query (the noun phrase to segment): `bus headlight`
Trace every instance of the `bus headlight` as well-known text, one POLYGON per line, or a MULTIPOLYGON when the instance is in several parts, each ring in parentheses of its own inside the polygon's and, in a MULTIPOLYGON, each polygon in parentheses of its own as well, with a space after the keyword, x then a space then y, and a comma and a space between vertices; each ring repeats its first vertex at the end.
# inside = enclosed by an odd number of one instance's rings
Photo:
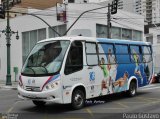
POLYGON ((53 82, 52 82, 46 85, 43 90, 46 90, 44 91, 54 89, 58 87, 60 83, 60 81, 55 81, 53 82))

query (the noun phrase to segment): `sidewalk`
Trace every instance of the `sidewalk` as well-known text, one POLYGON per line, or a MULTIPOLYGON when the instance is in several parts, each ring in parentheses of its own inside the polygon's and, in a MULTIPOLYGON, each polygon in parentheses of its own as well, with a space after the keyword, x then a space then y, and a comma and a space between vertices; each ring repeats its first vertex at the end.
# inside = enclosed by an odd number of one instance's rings
POLYGON ((3 89, 8 89, 17 90, 18 82, 17 80, 17 82, 13 81, 12 80, 12 85, 10 86, 11 85, 6 85, 6 81, 4 80, 0 80, 0 90, 3 89))

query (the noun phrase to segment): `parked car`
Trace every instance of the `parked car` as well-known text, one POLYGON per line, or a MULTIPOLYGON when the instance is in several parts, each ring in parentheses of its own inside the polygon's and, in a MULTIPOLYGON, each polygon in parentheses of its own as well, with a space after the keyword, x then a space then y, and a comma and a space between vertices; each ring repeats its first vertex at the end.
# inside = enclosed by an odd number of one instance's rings
POLYGON ((154 78, 154 80, 155 78, 154 83, 160 83, 160 72, 158 73, 156 73, 154 78))

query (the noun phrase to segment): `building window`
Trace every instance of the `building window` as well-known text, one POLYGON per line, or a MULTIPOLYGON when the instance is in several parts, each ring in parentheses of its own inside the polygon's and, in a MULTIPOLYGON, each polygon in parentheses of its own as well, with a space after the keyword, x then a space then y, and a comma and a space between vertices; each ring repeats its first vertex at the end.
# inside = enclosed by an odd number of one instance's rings
POLYGON ((140 31, 133 30, 133 40, 136 41, 142 41, 142 32, 140 31))
POLYGON ((23 32, 22 35, 22 54, 23 64, 25 60, 26 59, 28 54, 29 54, 30 48, 30 47, 29 43, 30 45, 29 41, 30 43, 29 32, 23 32))
POLYGON ((121 29, 117 27, 112 27, 111 34, 111 38, 116 39, 121 39, 121 29))
POLYGON ((157 35, 157 43, 160 43, 160 35, 157 35))
POLYGON ((128 40, 132 40, 132 30, 128 29, 122 29, 122 39, 128 40))
POLYGON ((35 31, 30 31, 30 52, 34 46, 37 42, 38 41, 37 36, 37 30, 33 30, 35 31))
POLYGON ((22 55, 23 59, 22 57, 23 60, 23 64, 24 62, 27 57, 29 53, 37 42, 46 38, 46 29, 44 28, 42 29, 40 29, 31 31, 23 32, 22 35, 22 53, 23 57, 22 55))
POLYGON ((76 1, 74 0, 68 0, 68 3, 74 3, 76 1))
MULTIPOLYGON (((59 34, 63 35, 66 31, 67 27, 65 23, 64 25, 55 26, 53 27, 59 34)), ((60 36, 56 33, 50 28, 49 29, 49 38, 52 38, 60 36)))
POLYGON ((149 42, 153 44, 153 36, 148 36, 150 37, 146 37, 146 41, 149 42))
POLYGON ((106 25, 96 24, 96 34, 97 38, 106 38, 107 36, 107 26, 106 25))
POLYGON ((45 28, 43 29, 39 29, 38 32, 38 41, 46 39, 46 29, 45 28))

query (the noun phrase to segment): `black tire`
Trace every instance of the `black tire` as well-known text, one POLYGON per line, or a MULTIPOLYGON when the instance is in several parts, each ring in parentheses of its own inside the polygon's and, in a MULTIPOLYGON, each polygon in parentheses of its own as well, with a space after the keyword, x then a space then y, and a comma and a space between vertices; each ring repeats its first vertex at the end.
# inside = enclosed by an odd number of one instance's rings
POLYGON ((157 82, 160 83, 160 77, 158 77, 157 82))
POLYGON ((130 83, 129 90, 127 91, 127 95, 130 97, 132 97, 136 95, 137 91, 137 86, 136 82, 131 81, 133 82, 130 83))
POLYGON ((72 103, 71 101, 72 108, 77 110, 82 108, 84 106, 85 98, 84 92, 78 89, 74 91, 73 90, 72 99, 72 103))
POLYGON ((37 101, 33 100, 32 102, 34 102, 32 103, 39 107, 42 107, 47 103, 43 101, 37 101))

